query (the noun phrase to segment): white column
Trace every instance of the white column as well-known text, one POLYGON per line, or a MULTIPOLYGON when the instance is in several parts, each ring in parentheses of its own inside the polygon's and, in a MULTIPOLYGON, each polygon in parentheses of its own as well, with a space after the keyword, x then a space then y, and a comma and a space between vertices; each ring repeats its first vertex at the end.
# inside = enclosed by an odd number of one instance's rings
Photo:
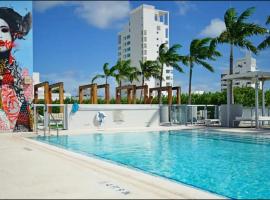
POLYGON ((227 127, 231 126, 230 125, 230 103, 231 105, 230 98, 230 88, 229 90, 231 82, 228 80, 227 81, 227 127))
POLYGON ((262 80, 262 116, 265 116, 265 96, 264 83, 266 81, 262 80))
POLYGON ((256 78, 255 87, 255 118, 256 128, 259 128, 258 119, 258 86, 259 82, 258 84, 258 78, 256 78))

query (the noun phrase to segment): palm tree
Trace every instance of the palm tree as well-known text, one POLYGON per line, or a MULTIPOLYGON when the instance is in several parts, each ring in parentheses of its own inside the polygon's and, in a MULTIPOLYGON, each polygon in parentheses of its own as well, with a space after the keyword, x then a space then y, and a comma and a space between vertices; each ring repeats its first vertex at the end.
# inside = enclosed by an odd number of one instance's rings
POLYGON ((138 78, 141 73, 137 67, 130 67, 129 73, 127 75, 128 79, 131 84, 134 82, 132 81, 139 81, 139 78, 138 78))
MULTIPOLYGON (((131 62, 130 60, 118 60, 116 64, 110 69, 111 77, 112 75, 115 79, 119 87, 123 86, 122 85, 122 81, 125 80, 131 80, 130 73, 132 71, 131 62)), ((121 97, 121 92, 120 94, 120 99, 121 97)))
POLYGON ((109 83, 108 82, 108 79, 111 75, 112 77, 111 71, 108 66, 109 66, 109 63, 105 63, 103 66, 103 73, 105 74, 98 74, 94 77, 92 78, 92 82, 93 84, 95 80, 99 78, 105 78, 105 84, 109 83))
POLYGON ((120 86, 121 88, 122 84, 122 81, 128 79, 129 72, 130 68, 130 60, 118 60, 116 64, 116 65, 113 66, 110 71, 111 71, 112 76, 114 77, 119 87, 120 86))
MULTIPOLYGON (((259 44, 258 49, 261 50, 262 50, 270 46, 270 37, 269 30, 266 32, 268 32, 268 36, 266 38, 263 42, 259 44)), ((268 16, 266 23, 266 25, 270 24, 270 16, 268 16)))
MULTIPOLYGON (((246 21, 253 13, 255 9, 256 8, 252 7, 247 9, 239 16, 235 9, 236 8, 230 8, 225 12, 224 19, 226 30, 223 31, 217 39, 216 41, 220 43, 226 43, 230 45, 230 67, 229 74, 233 74, 233 48, 234 46, 248 49, 254 53, 257 53, 257 49, 248 38, 249 37, 255 35, 264 34, 266 33, 266 29, 254 23, 250 23, 246 21)), ((233 97, 232 82, 231 80, 229 91, 230 89, 230 94, 229 103, 232 104, 233 102, 233 97)))
POLYGON ((200 65, 212 72, 214 72, 214 70, 212 66, 204 60, 210 59, 208 60, 215 60, 216 55, 217 56, 221 56, 220 52, 218 52, 215 48, 215 43, 214 41, 213 43, 211 38, 206 38, 202 39, 194 39, 190 44, 189 50, 189 54, 185 56, 182 57, 182 61, 184 64, 189 66, 189 71, 190 69, 189 76, 189 98, 188 103, 191 104, 191 91, 192 75, 194 64, 200 65))
POLYGON ((157 60, 159 64, 160 68, 160 76, 159 81, 160 81, 159 85, 160 89, 158 93, 158 97, 159 103, 160 105, 162 103, 161 96, 162 79, 163 75, 163 69, 164 65, 169 66, 171 66, 180 72, 183 72, 182 68, 178 65, 178 62, 181 61, 181 57, 177 52, 177 48, 178 50, 181 46, 180 44, 176 44, 169 48, 167 47, 167 43, 164 43, 160 45, 159 50, 159 54, 157 60))
MULTIPOLYGON (((160 66, 157 61, 147 60, 149 61, 142 62, 144 61, 140 61, 140 74, 142 77, 142 86, 144 86, 145 82, 145 80, 149 80, 152 77, 156 79, 160 79, 160 66)), ((141 90, 140 101, 141 101, 142 96, 142 92, 141 90)))

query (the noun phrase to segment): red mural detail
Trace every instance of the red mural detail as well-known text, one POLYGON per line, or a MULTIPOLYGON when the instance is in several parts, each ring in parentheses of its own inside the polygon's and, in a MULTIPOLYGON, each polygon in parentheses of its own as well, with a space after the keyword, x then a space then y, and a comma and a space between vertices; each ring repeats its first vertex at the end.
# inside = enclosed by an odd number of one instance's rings
MULTIPOLYGON (((30 84, 23 84, 24 95, 26 100, 26 101, 31 102, 33 99, 33 87, 32 83, 30 84)), ((22 71, 22 76, 24 80, 25 78, 30 76, 29 73, 28 69, 26 68, 25 67, 22 71)))
POLYGON ((15 47, 15 46, 14 42, 6 40, 4 40, 6 41, 0 40, 0 47, 3 46, 7 48, 7 49, 11 49, 11 48, 15 47))
POLYGON ((8 87, 10 86, 7 85, 3 85, 2 88, 2 103, 3 109, 5 112, 10 123, 10 127, 12 130, 15 126, 20 110, 21 104, 18 100, 18 99, 14 90, 8 87))
POLYGON ((9 70, 5 70, 5 72, 3 76, 2 84, 5 85, 5 84, 9 85, 13 85, 14 84, 14 80, 13 76, 12 76, 10 71, 9 70))

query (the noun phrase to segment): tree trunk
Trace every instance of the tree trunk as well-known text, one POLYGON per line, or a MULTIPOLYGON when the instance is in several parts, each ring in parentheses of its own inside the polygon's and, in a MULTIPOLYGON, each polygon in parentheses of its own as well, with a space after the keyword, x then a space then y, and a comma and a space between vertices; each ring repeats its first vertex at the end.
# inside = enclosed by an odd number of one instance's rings
POLYGON ((191 105, 191 100, 192 102, 191 95, 191 86, 192 78, 193 66, 192 62, 190 62, 190 66, 189 81, 189 97, 188 104, 191 105))
MULTIPOLYGON (((144 85, 144 75, 142 75, 142 88, 144 85)), ((143 90, 141 89, 140 100, 140 104, 141 102, 143 90)))
POLYGON ((161 71, 160 84, 159 88, 160 88, 158 92, 158 98, 159 104, 162 104, 161 94, 162 94, 161 90, 162 86, 163 72, 163 62, 161 65, 161 71))
MULTIPOLYGON (((229 73, 230 75, 233 74, 233 46, 231 43, 230 48, 230 69, 229 73)), ((233 82, 234 81, 230 80, 230 84, 229 89, 230 93, 229 100, 229 104, 233 104, 234 103, 233 92, 233 82)))
MULTIPOLYGON (((121 98, 122 90, 120 89, 120 95, 119 93, 120 101, 121 103, 121 98)), ((119 83, 119 87, 121 88, 122 84, 120 79, 119 83)))

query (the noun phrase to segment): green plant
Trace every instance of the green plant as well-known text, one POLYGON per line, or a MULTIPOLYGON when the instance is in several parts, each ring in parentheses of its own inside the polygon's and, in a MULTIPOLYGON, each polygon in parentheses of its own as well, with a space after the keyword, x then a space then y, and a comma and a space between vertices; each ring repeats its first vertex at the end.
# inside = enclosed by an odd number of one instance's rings
POLYGON ((180 44, 176 44, 169 48, 166 46, 168 46, 167 43, 164 43, 160 45, 159 50, 159 54, 157 60, 159 64, 160 68, 160 72, 159 85, 160 89, 158 93, 158 100, 160 104, 162 103, 161 94, 162 81, 163 73, 163 69, 164 65, 168 66, 172 66, 175 69, 180 72, 183 72, 182 68, 179 66, 178 62, 181 61, 181 57, 177 52, 178 49, 182 47, 181 46, 180 44))
MULTIPOLYGON (((225 12, 224 19, 226 30, 225 30, 216 38, 216 42, 221 43, 226 43, 230 45, 230 63, 229 74, 233 74, 233 49, 234 45, 236 47, 245 48, 253 52, 253 53, 257 53, 257 49, 248 38, 254 35, 261 35, 265 34, 267 30, 264 28, 254 23, 250 23, 246 20, 252 15, 256 8, 252 7, 247 9, 238 16, 238 14, 235 9, 236 8, 230 8, 225 12)), ((233 95, 232 90, 233 92, 232 84, 229 84, 230 95, 229 99, 229 103, 233 103, 233 95)))
POLYGON ((189 50, 189 54, 185 56, 182 57, 182 61, 184 64, 189 66, 189 98, 188 103, 191 104, 192 95, 191 94, 192 75, 193 69, 195 64, 203 66, 203 67, 212 72, 214 72, 214 71, 213 67, 205 60, 215 60, 215 57, 220 56, 221 56, 221 53, 216 50, 216 45, 214 41, 213 43, 211 38, 206 38, 202 39, 194 39, 190 44, 189 50))
MULTIPOLYGON (((258 47, 259 50, 262 50, 270 46, 270 34, 269 29, 267 32, 268 34, 265 39, 265 40, 260 43, 258 47)), ((270 16, 268 16, 266 23, 266 25, 270 24, 270 16)))
POLYGON ((105 78, 105 84, 109 83, 108 82, 108 78, 113 75, 112 74, 112 73, 108 66, 109 66, 109 63, 105 63, 103 66, 103 73, 105 74, 98 74, 94 77, 92 79, 92 83, 94 83, 96 79, 103 78, 105 78))

